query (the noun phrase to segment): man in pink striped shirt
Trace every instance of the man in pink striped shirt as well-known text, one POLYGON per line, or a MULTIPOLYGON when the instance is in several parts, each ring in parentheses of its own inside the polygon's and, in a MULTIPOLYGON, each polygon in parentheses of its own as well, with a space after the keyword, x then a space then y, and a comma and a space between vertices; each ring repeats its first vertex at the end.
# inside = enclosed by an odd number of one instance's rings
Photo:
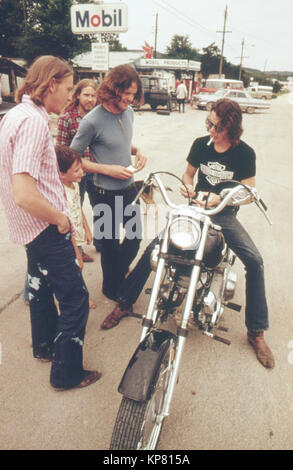
POLYGON ((28 72, 23 84, 17 91, 16 97, 17 105, 9 111, 0 124, 0 194, 6 215, 11 239, 14 243, 24 245, 27 251, 29 291, 33 349, 33 356, 42 360, 52 360, 50 384, 57 389, 67 389, 87 386, 99 379, 101 374, 97 371, 87 371, 82 368, 82 348, 89 309, 88 293, 76 260, 71 238, 72 224, 64 190, 60 178, 53 141, 49 128, 49 112, 59 114, 70 96, 73 86, 73 72, 67 63, 60 59, 52 56, 42 56, 33 63, 28 72), (59 302, 60 316, 55 306, 53 293, 59 302))

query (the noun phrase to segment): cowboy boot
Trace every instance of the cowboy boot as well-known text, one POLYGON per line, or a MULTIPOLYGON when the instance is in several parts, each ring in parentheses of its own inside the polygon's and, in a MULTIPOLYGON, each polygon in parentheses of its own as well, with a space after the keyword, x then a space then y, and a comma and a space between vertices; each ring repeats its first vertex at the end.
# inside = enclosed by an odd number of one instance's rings
POLYGON ((274 357, 270 349, 266 343, 264 339, 264 331, 256 331, 248 330, 247 335, 248 341, 253 347, 255 351, 257 358, 261 364, 265 367, 269 368, 273 368, 275 364, 274 357))

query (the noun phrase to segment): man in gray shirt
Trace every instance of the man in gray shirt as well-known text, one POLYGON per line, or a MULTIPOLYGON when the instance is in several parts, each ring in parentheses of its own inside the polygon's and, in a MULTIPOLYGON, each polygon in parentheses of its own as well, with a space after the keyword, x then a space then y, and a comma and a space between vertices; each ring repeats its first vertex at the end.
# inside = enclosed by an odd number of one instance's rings
POLYGON ((146 158, 132 143, 133 131, 133 110, 129 105, 134 104, 141 104, 143 100, 143 93, 140 79, 136 71, 128 65, 121 65, 111 70, 98 90, 98 100, 101 104, 88 113, 81 121, 76 135, 70 146, 82 155, 88 145, 96 163, 84 160, 83 165, 85 171, 95 173, 94 178, 96 197, 94 232, 94 237, 102 239, 101 260, 103 275, 103 294, 111 299, 116 300, 118 288, 125 277, 131 263, 138 251, 141 238, 141 222, 138 209, 134 207, 130 210, 130 205, 137 193, 133 178, 133 173, 141 170, 145 166, 146 158), (134 231, 127 233, 122 244, 119 240, 119 234, 122 227, 126 229, 128 223, 131 219, 135 219, 134 231), (135 155, 133 166, 131 155, 135 155))

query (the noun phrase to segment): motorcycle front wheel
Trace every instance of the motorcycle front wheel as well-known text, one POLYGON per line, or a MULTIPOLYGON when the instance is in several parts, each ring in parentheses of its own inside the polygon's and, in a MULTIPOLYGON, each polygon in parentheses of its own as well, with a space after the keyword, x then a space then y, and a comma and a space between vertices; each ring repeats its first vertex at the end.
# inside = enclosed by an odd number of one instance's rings
POLYGON ((169 388, 174 352, 173 346, 171 342, 161 361, 151 397, 148 401, 142 402, 136 401, 123 396, 115 423, 110 446, 110 450, 155 450, 157 446, 164 419, 164 406, 167 393, 169 388))

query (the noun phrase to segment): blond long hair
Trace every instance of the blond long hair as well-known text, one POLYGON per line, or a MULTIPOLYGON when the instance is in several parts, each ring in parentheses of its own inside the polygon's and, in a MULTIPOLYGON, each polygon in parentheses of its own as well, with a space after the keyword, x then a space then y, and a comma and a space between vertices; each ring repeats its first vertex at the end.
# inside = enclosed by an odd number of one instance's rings
POLYGON ((43 100, 48 92, 51 79, 54 78, 58 84, 66 77, 73 74, 73 70, 67 62, 60 58, 47 55, 49 56, 41 56, 36 59, 30 67, 22 85, 16 90, 15 99, 16 103, 20 103, 24 94, 29 95, 32 101, 39 106, 43 104, 43 100))
POLYGON ((78 98, 83 89, 89 87, 93 88, 97 94, 98 90, 98 86, 96 82, 92 79, 83 79, 76 83, 76 84, 73 91, 71 100, 70 101, 65 107, 63 111, 63 113, 70 111, 74 108, 78 106, 79 102, 79 98, 78 98))

